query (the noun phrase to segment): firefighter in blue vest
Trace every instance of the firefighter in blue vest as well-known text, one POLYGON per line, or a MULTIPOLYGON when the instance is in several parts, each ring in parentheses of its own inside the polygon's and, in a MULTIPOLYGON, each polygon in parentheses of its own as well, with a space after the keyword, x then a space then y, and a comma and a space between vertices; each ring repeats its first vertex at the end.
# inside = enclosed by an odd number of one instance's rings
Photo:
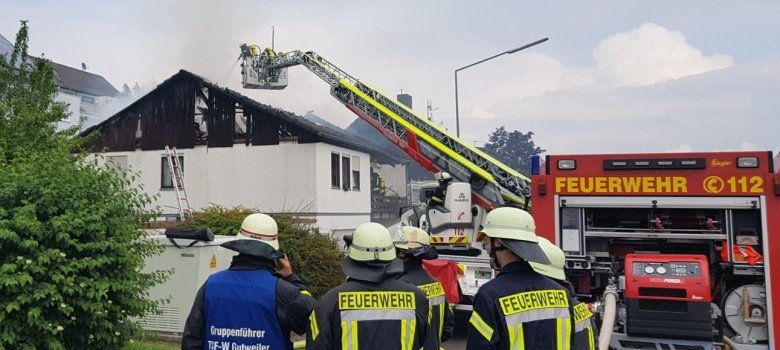
POLYGON ((290 331, 301 334, 305 333, 308 317, 316 303, 302 282, 292 271, 290 264, 285 255, 278 251, 278 229, 275 220, 268 215, 256 213, 245 217, 236 239, 222 244, 225 248, 237 251, 229 269, 211 275, 199 290, 185 325, 181 348, 215 350, 243 348, 274 350, 293 349, 290 339, 290 331))
POLYGON ((344 239, 348 245, 348 253, 343 262, 343 271, 348 277, 346 282, 323 295, 310 317, 310 322, 307 332, 306 349, 381 350, 391 349, 416 350, 421 348, 425 342, 428 332, 428 322, 431 312, 425 293, 409 283, 396 280, 396 276, 403 272, 403 264, 397 259, 394 245, 389 232, 385 227, 376 223, 364 223, 357 227, 353 235, 344 239))
POLYGON ((567 289, 570 295, 569 299, 574 317, 574 333, 572 350, 593 350, 597 349, 598 345, 593 314, 585 303, 580 302, 574 298, 575 292, 571 283, 567 281, 564 270, 565 262, 565 253, 558 247, 545 238, 539 236, 539 244, 550 261, 549 265, 532 262, 530 264, 536 272, 552 279, 567 289))
POLYGON ((435 247, 431 247, 429 236, 425 231, 419 228, 410 226, 404 226, 399 229, 399 239, 394 242, 399 259, 404 262, 404 272, 396 279, 408 282, 416 286, 426 293, 432 313, 427 339, 422 349, 429 350, 439 350, 441 342, 451 338, 454 326, 454 316, 445 296, 445 292, 441 284, 430 275, 423 267, 423 260, 436 259, 438 255, 435 247))
POLYGON ((496 277, 480 287, 473 301, 473 311, 469 322, 466 348, 471 350, 484 349, 523 349, 566 350, 570 349, 572 335, 571 331, 572 325, 568 292, 556 282, 535 272, 528 262, 549 264, 549 260, 540 246, 535 231, 535 223, 530 214, 518 208, 502 207, 493 210, 486 215, 478 240, 487 240, 487 250, 491 259, 491 266, 499 272, 496 277))

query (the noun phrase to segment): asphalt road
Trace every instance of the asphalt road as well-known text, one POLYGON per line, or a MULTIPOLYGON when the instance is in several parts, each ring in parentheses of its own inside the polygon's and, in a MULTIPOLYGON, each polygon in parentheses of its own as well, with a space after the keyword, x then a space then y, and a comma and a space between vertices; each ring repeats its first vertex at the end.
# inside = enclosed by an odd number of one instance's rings
POLYGON ((453 333, 453 337, 442 344, 442 348, 449 350, 462 350, 466 348, 466 336, 467 330, 466 326, 468 322, 468 318, 470 317, 470 312, 457 311, 455 314, 455 328, 453 333))
POLYGON ((443 348, 449 350, 462 350, 466 348, 466 335, 464 330, 460 332, 456 332, 453 337, 442 344, 443 348))

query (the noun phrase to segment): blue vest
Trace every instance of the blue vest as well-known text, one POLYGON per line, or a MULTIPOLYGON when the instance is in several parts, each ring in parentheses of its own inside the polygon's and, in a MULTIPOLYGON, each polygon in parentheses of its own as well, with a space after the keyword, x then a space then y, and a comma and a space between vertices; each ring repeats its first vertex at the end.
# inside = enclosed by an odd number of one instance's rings
POLYGON ((276 290, 277 278, 267 270, 226 270, 214 274, 207 280, 205 290, 205 336, 204 350, 272 350, 293 349, 288 334, 283 334, 277 317, 276 306, 276 290))

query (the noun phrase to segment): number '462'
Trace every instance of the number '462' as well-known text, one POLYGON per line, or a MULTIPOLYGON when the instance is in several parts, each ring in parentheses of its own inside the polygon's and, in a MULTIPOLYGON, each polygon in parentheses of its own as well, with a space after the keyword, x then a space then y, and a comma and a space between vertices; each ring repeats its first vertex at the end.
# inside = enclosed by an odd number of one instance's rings
POLYGON ((726 181, 729 186, 731 192, 736 192, 763 193, 763 178, 759 176, 753 176, 749 177, 743 176, 741 177, 731 177, 726 181))

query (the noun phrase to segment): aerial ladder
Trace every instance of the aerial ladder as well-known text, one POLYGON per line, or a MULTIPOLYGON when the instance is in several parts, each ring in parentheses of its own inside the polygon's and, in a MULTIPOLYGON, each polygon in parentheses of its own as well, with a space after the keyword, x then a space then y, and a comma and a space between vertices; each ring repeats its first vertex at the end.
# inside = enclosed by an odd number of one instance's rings
POLYGON ((314 52, 292 51, 284 53, 268 48, 263 50, 255 45, 241 44, 242 85, 246 89, 284 89, 287 85, 287 68, 298 65, 302 65, 329 84, 331 95, 376 129, 423 167, 432 172, 445 171, 451 174, 455 180, 471 184, 472 202, 487 210, 506 205, 512 205, 530 210, 530 179, 452 134, 396 100, 352 76, 314 52))

